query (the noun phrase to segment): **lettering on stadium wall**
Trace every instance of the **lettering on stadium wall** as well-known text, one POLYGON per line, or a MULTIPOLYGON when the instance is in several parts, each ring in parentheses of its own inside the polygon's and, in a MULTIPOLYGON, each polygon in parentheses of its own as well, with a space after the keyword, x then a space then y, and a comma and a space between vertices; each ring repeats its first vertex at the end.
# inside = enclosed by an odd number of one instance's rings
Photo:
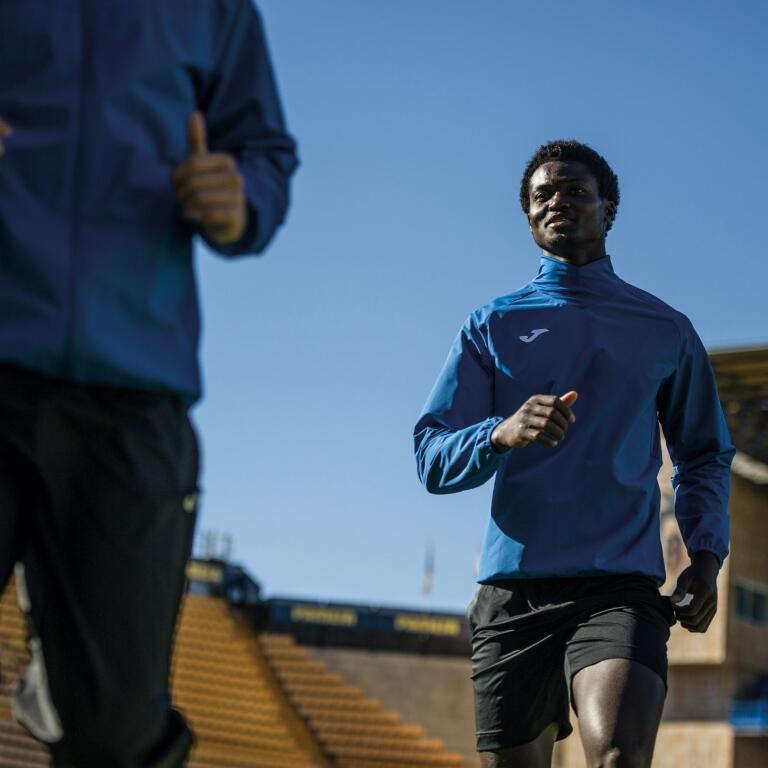
POLYGON ((439 617, 408 614, 397 614, 394 619, 394 631, 455 637, 459 635, 461 631, 461 625, 459 620, 455 618, 445 617, 439 617))
POLYGON ((310 644, 337 644, 356 647, 402 649, 430 648, 445 653, 466 655, 469 631, 465 618, 460 614, 419 612, 375 606, 303 602, 282 598, 272 598, 263 602, 264 619, 265 625, 283 631, 287 629, 310 644))
POLYGON ((335 626, 341 626, 352 627, 357 625, 358 621, 357 612, 350 609, 332 608, 308 605, 295 604, 291 606, 290 617, 291 621, 296 622, 303 622, 335 626))
POLYGON ((219 566, 194 560, 190 560, 187 565, 186 570, 186 575, 189 580, 213 584, 220 584, 223 582, 224 574, 223 568, 219 566))

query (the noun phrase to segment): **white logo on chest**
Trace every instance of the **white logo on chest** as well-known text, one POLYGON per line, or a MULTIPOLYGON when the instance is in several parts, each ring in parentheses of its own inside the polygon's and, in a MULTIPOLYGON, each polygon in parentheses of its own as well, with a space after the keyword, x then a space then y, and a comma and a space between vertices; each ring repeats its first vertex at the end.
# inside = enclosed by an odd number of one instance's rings
POLYGON ((522 335, 518 338, 525 343, 529 343, 533 341, 541 335, 549 331, 549 329, 543 328, 533 329, 530 335, 526 336, 522 335))

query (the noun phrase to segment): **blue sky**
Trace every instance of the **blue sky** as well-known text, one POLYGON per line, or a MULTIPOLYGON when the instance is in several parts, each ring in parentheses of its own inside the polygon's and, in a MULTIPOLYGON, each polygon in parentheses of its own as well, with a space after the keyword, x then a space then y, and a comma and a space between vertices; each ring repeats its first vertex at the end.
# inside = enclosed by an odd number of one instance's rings
POLYGON ((201 249, 198 262, 204 313, 203 360, 207 394, 194 413, 205 447, 201 527, 232 533, 235 557, 263 584, 266 593, 462 611, 473 592, 474 560, 488 514, 491 486, 448 497, 431 497, 417 484, 411 430, 458 329, 472 309, 525 283, 535 273, 539 258, 516 199, 522 167, 538 145, 553 138, 578 138, 602 152, 619 176, 623 200, 607 245, 618 274, 687 313, 709 348, 768 343, 765 230, 768 175, 765 144, 768 80, 762 33, 768 22, 768 4, 760 2, 520 2, 503 0, 260 0, 289 126, 299 142, 302 165, 294 180, 292 208, 286 225, 264 257, 228 263, 201 249), (426 542, 435 542, 435 582, 428 600, 421 594, 426 542))

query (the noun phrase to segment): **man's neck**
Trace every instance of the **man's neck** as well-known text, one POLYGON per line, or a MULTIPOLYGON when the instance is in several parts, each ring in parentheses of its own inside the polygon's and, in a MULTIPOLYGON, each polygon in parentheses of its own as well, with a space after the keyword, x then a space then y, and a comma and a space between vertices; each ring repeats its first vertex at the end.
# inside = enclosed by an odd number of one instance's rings
POLYGON ((606 257, 605 244, 604 239, 590 247, 583 248, 577 248, 573 250, 558 250, 558 252, 554 252, 543 249, 543 254, 559 261, 579 267, 606 257))

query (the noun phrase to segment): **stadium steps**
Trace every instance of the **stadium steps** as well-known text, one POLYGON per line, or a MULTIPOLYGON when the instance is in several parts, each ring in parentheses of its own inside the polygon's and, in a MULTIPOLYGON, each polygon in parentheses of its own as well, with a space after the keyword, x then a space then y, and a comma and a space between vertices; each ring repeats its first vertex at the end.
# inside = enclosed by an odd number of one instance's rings
POLYGON ((197 743, 191 755, 188 768, 324 768, 328 765, 312 735, 293 711, 274 677, 248 622, 241 614, 232 611, 224 600, 219 598, 187 595, 184 601, 176 636, 174 660, 171 680, 175 703, 187 716, 197 736, 197 743))
MULTIPOLYGON (((177 627, 171 683, 175 704, 184 712, 198 737, 187 768, 401 768, 460 768, 465 765, 460 756, 446 751, 438 739, 428 738, 421 726, 404 723, 397 712, 384 710, 379 702, 316 659, 289 636, 270 633, 256 634, 245 617, 234 611, 220 598, 186 595, 177 627)), ((27 661, 24 621, 15 603, 15 589, 12 584, 0 600, 0 662, 3 676, 0 691, 0 767, 5 768, 39 768, 48 764, 46 751, 12 720, 8 696, 27 661)))
MULTIPOLYGON (((196 734, 196 744, 188 762, 188 768, 328 768, 329 764, 312 735, 290 705, 264 657, 253 631, 244 617, 231 611, 223 599, 186 595, 177 626, 171 682, 175 705, 185 714, 196 734)), ((24 619, 17 607, 15 586, 12 582, 0 600, 0 671, 2 678, 0 689, 0 768, 38 768, 49 765, 48 753, 12 719, 9 696, 27 662, 24 619)))
POLYGON ((11 766, 48 766, 48 755, 40 745, 30 737, 26 731, 10 719, 10 708, 7 713, 0 710, 0 747, 0 765, 4 768, 11 766))
POLYGON ((366 695, 359 686, 350 684, 339 673, 330 671, 323 662, 310 656, 309 651, 297 645, 291 636, 268 632, 259 634, 260 646, 292 704, 302 716, 334 766, 341 768, 463 768, 465 763, 461 755, 446 751, 440 739, 428 738, 421 727, 402 723, 398 713, 383 710, 379 701, 366 695))
POLYGON ((0 599, 0 767, 5 768, 38 768, 49 764, 47 752, 12 717, 10 696, 20 675, 25 668, 28 660, 28 654, 26 649, 24 620, 17 606, 15 585, 11 583, 0 599))

